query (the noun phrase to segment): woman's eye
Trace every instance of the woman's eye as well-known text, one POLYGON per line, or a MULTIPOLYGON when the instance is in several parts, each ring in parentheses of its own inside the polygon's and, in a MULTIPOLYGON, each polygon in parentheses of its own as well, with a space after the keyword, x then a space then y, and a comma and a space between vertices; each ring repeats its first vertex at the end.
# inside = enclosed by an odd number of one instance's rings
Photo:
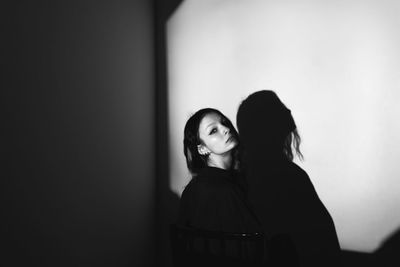
POLYGON ((216 133, 217 130, 214 128, 210 131, 210 135, 216 133))

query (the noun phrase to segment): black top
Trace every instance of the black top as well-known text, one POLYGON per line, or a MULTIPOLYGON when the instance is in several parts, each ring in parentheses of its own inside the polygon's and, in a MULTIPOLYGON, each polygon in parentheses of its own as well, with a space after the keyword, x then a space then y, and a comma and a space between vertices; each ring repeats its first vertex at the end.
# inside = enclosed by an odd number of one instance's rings
POLYGON ((256 218, 247 203, 243 190, 237 183, 238 178, 237 173, 213 167, 206 167, 196 176, 191 180, 184 190, 181 197, 178 224, 202 229, 227 232, 242 232, 240 233, 260 232, 260 228, 256 218))

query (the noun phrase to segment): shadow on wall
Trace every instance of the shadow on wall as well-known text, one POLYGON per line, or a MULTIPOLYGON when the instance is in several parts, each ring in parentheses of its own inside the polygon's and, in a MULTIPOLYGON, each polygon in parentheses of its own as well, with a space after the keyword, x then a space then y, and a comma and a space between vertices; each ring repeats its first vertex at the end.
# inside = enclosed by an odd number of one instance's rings
POLYGON ((374 254, 375 254, 376 262, 376 266, 400 266, 400 228, 398 228, 383 244, 374 254))
POLYGON ((157 184, 156 217, 157 215, 156 236, 156 241, 157 245, 156 250, 156 266, 160 266, 167 267, 172 266, 171 249, 169 230, 169 225, 176 221, 179 204, 179 196, 170 190, 169 185, 170 178, 169 176, 168 139, 168 105, 167 101, 168 95, 168 90, 166 42, 166 25, 169 19, 183 1, 181 0, 155 0, 155 26, 156 32, 155 36, 156 52, 156 112, 157 134, 157 142, 156 146, 157 164, 156 176, 157 184))
POLYGON ((342 250, 342 263, 343 267, 363 266, 364 267, 396 267, 400 266, 400 228, 398 228, 382 245, 378 250, 373 253, 365 253, 342 250))

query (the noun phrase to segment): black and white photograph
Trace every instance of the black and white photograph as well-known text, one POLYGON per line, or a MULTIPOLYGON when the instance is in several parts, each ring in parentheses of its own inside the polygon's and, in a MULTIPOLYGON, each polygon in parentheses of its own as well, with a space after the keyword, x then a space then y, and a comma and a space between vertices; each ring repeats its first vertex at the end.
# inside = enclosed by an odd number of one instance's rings
POLYGON ((3 3, 1 9, 1 59, 2 64, 1 105, 3 118, 1 131, 2 225, 0 265, 5 267, 24 266, 58 267, 87 266, 181 267, 185 266, 330 267, 400 267, 400 74, 400 2, 395 0, 156 0, 76 1, 21 0, 3 3))

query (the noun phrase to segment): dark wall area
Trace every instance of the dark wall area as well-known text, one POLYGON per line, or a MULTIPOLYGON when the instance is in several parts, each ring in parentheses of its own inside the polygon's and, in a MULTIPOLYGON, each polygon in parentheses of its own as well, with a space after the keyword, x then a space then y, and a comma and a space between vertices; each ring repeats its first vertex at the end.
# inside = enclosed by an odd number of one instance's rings
POLYGON ((168 125, 169 121, 167 97, 168 97, 167 40, 167 34, 166 30, 168 21, 179 8, 183 0, 155 0, 155 37, 156 77, 156 105, 157 139, 157 163, 156 174, 157 178, 156 189, 157 200, 156 207, 156 212, 157 222, 156 227, 157 243, 156 247, 157 255, 156 265, 167 267, 172 266, 172 255, 169 229, 169 225, 176 222, 179 203, 179 198, 170 188, 169 150, 169 144, 168 125))
POLYGON ((23 1, 2 7, 3 44, 1 49, 3 74, 1 100, 3 119, 2 124, 1 156, 4 205, 2 222, 3 242, 7 248, 0 260, 2 266, 88 266, 153 266, 155 250, 155 134, 154 87, 153 10, 152 1, 143 0, 127 1, 23 1))

